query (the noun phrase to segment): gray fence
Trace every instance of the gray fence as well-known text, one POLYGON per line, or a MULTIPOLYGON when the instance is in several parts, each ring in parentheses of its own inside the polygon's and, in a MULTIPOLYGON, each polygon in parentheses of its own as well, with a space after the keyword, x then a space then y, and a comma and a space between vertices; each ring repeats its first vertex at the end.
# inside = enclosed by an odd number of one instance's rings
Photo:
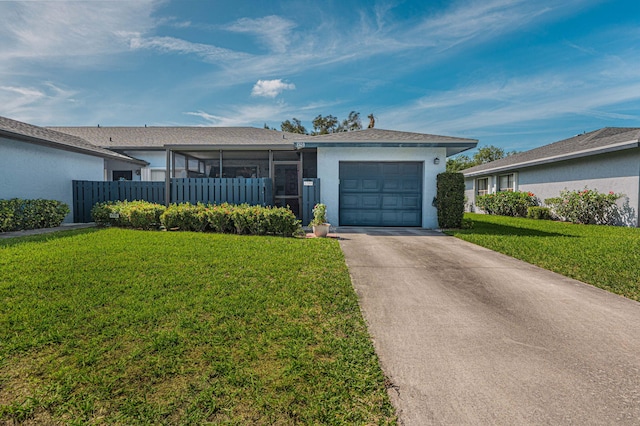
MULTIPOLYGON (((170 203, 177 203, 189 202, 194 204, 198 202, 217 204, 227 202, 232 204, 271 205, 273 200, 271 179, 265 178, 246 179, 242 178, 188 178, 186 179, 171 179, 171 192, 170 203)), ((74 222, 81 223, 92 222, 91 209, 96 203, 108 201, 141 200, 162 204, 166 203, 164 182, 114 181, 77 181, 73 180, 73 210, 74 222)))

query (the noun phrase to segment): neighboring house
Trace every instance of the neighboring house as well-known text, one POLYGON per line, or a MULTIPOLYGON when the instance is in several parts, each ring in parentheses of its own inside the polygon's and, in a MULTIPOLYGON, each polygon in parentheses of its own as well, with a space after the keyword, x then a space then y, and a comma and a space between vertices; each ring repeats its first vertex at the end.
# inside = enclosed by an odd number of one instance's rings
MULTIPOLYGON (((80 138, 52 130, 1 117, 0 118, 0 199, 20 198, 27 199, 41 198, 58 200, 72 207, 72 180, 103 180, 105 169, 112 163, 125 164, 132 168, 144 167, 148 163, 112 151, 95 146, 80 138)), ((72 217, 71 213, 64 221, 70 221, 72 217)))
POLYGON ((586 187, 606 193, 612 191, 626 195, 622 201, 628 225, 638 226, 638 217, 640 194, 640 128, 605 128, 576 136, 485 164, 473 167, 462 171, 465 177, 466 193, 470 210, 474 209, 476 196, 503 191, 526 191, 534 193, 540 201, 553 197, 558 197, 562 189, 581 190, 586 187))
POLYGON ((478 140, 377 129, 371 129, 318 136, 309 136, 255 128, 239 127, 56 127, 55 130, 74 135, 101 147, 147 161, 148 166, 140 167, 126 163, 111 163, 107 172, 107 179, 128 178, 139 180, 164 180, 168 177, 256 177, 272 178, 275 205, 288 205, 298 214, 305 177, 320 179, 321 201, 327 205, 329 221, 334 225, 437 227, 437 213, 431 203, 436 193, 436 175, 445 171, 446 157, 476 147, 478 140))

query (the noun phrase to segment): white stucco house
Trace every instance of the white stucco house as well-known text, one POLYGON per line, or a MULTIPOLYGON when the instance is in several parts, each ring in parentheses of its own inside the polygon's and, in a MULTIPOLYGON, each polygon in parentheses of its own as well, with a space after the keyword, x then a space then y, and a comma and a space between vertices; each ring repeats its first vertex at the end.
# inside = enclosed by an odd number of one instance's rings
POLYGON ((168 178, 207 177, 246 177, 269 178, 273 180, 274 205, 288 205, 298 215, 300 207, 302 191, 305 179, 320 179, 320 201, 327 205, 328 218, 332 225, 437 227, 437 211, 431 204, 436 192, 436 174, 446 171, 446 157, 475 147, 479 141, 472 139, 378 129, 371 129, 317 136, 310 136, 249 127, 57 127, 52 129, 81 138, 94 145, 145 161, 147 165, 141 166, 126 162, 109 162, 106 172, 106 180, 125 179, 148 181, 163 181, 168 178))
MULTIPOLYGON (((93 145, 78 137, 6 118, 0 116, 0 199, 9 199, 13 198, 34 199, 40 198, 58 200, 72 207, 72 197, 71 180, 102 180, 106 177, 104 171, 111 163, 125 164, 129 167, 144 167, 148 163, 93 145)), ((71 221, 71 214, 64 221, 71 221)))
POLYGON ((508 157, 464 170, 468 208, 473 211, 476 196, 501 191, 515 190, 532 192, 542 201, 548 198, 557 197, 562 189, 581 190, 586 187, 606 193, 610 191, 625 194, 621 202, 626 207, 627 225, 638 226, 638 214, 640 207, 640 128, 603 128, 598 130, 582 134, 508 157))

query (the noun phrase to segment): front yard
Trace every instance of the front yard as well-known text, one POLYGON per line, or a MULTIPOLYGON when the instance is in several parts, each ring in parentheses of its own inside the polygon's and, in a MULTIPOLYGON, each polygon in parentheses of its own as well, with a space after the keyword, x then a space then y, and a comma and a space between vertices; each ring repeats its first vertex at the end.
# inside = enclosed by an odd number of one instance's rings
POLYGON ((577 225, 569 223, 466 213, 465 218, 471 219, 475 226, 471 229, 446 231, 451 235, 562 274, 638 301, 640 301, 640 229, 594 225, 577 225))
POLYGON ((94 229, 0 241, 0 423, 131 424, 192 424, 215 423, 248 424, 394 424, 395 417, 385 390, 384 379, 362 318, 337 241, 190 233, 149 232, 117 229, 94 229))

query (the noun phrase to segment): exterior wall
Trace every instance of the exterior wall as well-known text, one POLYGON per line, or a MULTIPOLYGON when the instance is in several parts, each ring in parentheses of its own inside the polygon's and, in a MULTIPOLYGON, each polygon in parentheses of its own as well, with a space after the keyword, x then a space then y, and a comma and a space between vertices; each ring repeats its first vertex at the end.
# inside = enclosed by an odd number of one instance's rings
MULTIPOLYGON (((517 172, 517 190, 522 191, 529 191, 535 194, 543 202, 546 198, 557 197, 562 189, 580 190, 586 187, 605 193, 611 191, 624 194, 628 199, 629 205, 634 211, 632 226, 638 226, 638 213, 640 209, 640 148, 613 153, 605 154, 522 169, 517 172)), ((466 194, 470 204, 475 199, 474 184, 476 177, 466 179, 466 194)))
MULTIPOLYGON (((15 140, 0 138, 0 199, 20 198, 27 199, 34 199, 38 198, 58 200, 67 204, 73 210, 72 180, 90 180, 99 181, 103 180, 104 170, 104 159, 99 157, 52 148, 15 140)), ((64 221, 69 223, 73 217, 71 213, 64 221)))
POLYGON ((321 202, 327 205, 327 214, 329 222, 335 226, 339 226, 339 161, 401 161, 424 162, 423 171, 424 175, 423 186, 422 228, 437 228, 437 210, 432 205, 432 201, 436 194, 436 180, 437 174, 444 172, 446 168, 446 148, 374 148, 328 147, 317 149, 317 171, 321 184, 321 202), (436 166, 433 161, 436 157, 440 159, 440 163, 436 166))

